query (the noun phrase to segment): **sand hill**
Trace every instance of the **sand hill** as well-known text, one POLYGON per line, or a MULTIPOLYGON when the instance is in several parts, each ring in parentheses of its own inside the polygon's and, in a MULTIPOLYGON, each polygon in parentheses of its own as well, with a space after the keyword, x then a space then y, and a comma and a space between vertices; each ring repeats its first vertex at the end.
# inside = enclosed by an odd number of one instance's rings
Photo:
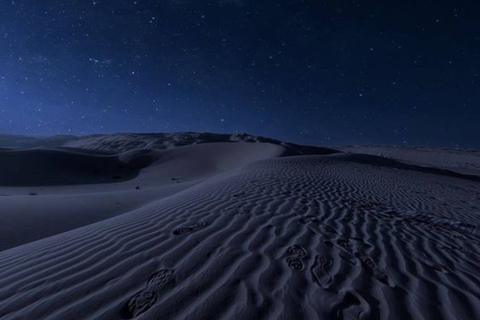
POLYGON ((181 134, 148 135, 121 134, 109 136, 37 138, 2 136, 0 140, 0 216, 0 319, 480 319, 480 178, 471 171, 458 170, 472 165, 477 153, 467 151, 455 157, 437 156, 447 151, 430 149, 428 157, 414 149, 402 151, 402 156, 389 150, 371 149, 361 153, 341 153, 332 149, 302 146, 248 135, 181 134))

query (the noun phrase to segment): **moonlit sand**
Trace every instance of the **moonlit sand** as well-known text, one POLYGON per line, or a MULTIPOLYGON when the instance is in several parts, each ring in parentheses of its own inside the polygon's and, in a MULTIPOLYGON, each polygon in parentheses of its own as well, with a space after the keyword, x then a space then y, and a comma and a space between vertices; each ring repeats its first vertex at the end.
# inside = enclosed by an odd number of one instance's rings
POLYGON ((442 149, 351 147, 332 149, 302 146, 246 135, 183 134, 145 135, 123 134, 109 136, 34 138, 2 136, 0 157, 0 319, 435 319, 480 319, 480 157, 478 152, 442 149))

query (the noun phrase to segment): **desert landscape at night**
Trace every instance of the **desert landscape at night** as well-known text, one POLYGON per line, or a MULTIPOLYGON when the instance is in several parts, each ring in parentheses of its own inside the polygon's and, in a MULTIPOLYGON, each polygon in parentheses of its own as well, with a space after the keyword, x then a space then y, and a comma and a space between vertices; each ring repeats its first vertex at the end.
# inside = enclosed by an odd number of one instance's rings
POLYGON ((303 146, 247 135, 179 133, 175 134, 123 134, 80 137, 29 138, 18 136, 1 136, 3 148, 0 152, 0 251, 0 319, 476 319, 480 317, 480 152, 444 149, 349 147, 335 149, 303 146), (384 157, 375 155, 383 150, 384 157))
POLYGON ((5 0, 0 1, 0 320, 480 320, 480 1, 438 0, 367 1, 263 0, 5 0))

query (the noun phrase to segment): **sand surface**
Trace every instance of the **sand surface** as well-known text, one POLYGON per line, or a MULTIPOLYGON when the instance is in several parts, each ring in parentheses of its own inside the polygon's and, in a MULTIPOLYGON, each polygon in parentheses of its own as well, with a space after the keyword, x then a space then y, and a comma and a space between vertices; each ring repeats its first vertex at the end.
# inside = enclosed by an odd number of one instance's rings
MULTIPOLYGON (((278 144, 240 143, 201 144, 164 150, 132 150, 113 155, 69 150, 54 150, 54 159, 62 151, 62 163, 88 162, 100 166, 107 160, 107 169, 92 178, 77 166, 48 168, 48 161, 42 168, 58 179, 70 176, 70 184, 33 183, 36 178, 22 177, 22 184, 0 186, 0 232, 2 236, 0 256, 0 319, 436 319, 480 319, 480 182, 468 175, 396 162, 377 157, 350 154, 310 155, 284 157, 287 147, 278 144), (121 163, 126 175, 111 181, 118 173, 111 167, 121 163)), ((52 157, 52 150, 35 149, 32 156, 24 157, 26 151, 0 151, 2 161, 24 161, 29 168, 45 156, 52 157)))
POLYGON ((394 159, 404 162, 421 166, 434 167, 446 169, 460 173, 480 176, 480 150, 468 150, 445 148, 412 147, 386 146, 350 146, 348 147, 341 147, 338 149, 346 152, 368 154, 394 159))

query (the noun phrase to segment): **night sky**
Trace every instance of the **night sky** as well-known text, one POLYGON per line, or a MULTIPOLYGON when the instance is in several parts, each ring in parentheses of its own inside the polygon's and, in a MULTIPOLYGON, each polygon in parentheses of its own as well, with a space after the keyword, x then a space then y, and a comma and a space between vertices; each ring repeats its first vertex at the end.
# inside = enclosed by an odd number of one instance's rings
POLYGON ((1 0, 0 5, 0 133, 36 135, 130 132, 173 132, 178 131, 243 132, 302 143, 325 145, 365 144, 398 144, 480 148, 480 2, 472 0, 377 1, 187 0, 69 0, 1 0))

